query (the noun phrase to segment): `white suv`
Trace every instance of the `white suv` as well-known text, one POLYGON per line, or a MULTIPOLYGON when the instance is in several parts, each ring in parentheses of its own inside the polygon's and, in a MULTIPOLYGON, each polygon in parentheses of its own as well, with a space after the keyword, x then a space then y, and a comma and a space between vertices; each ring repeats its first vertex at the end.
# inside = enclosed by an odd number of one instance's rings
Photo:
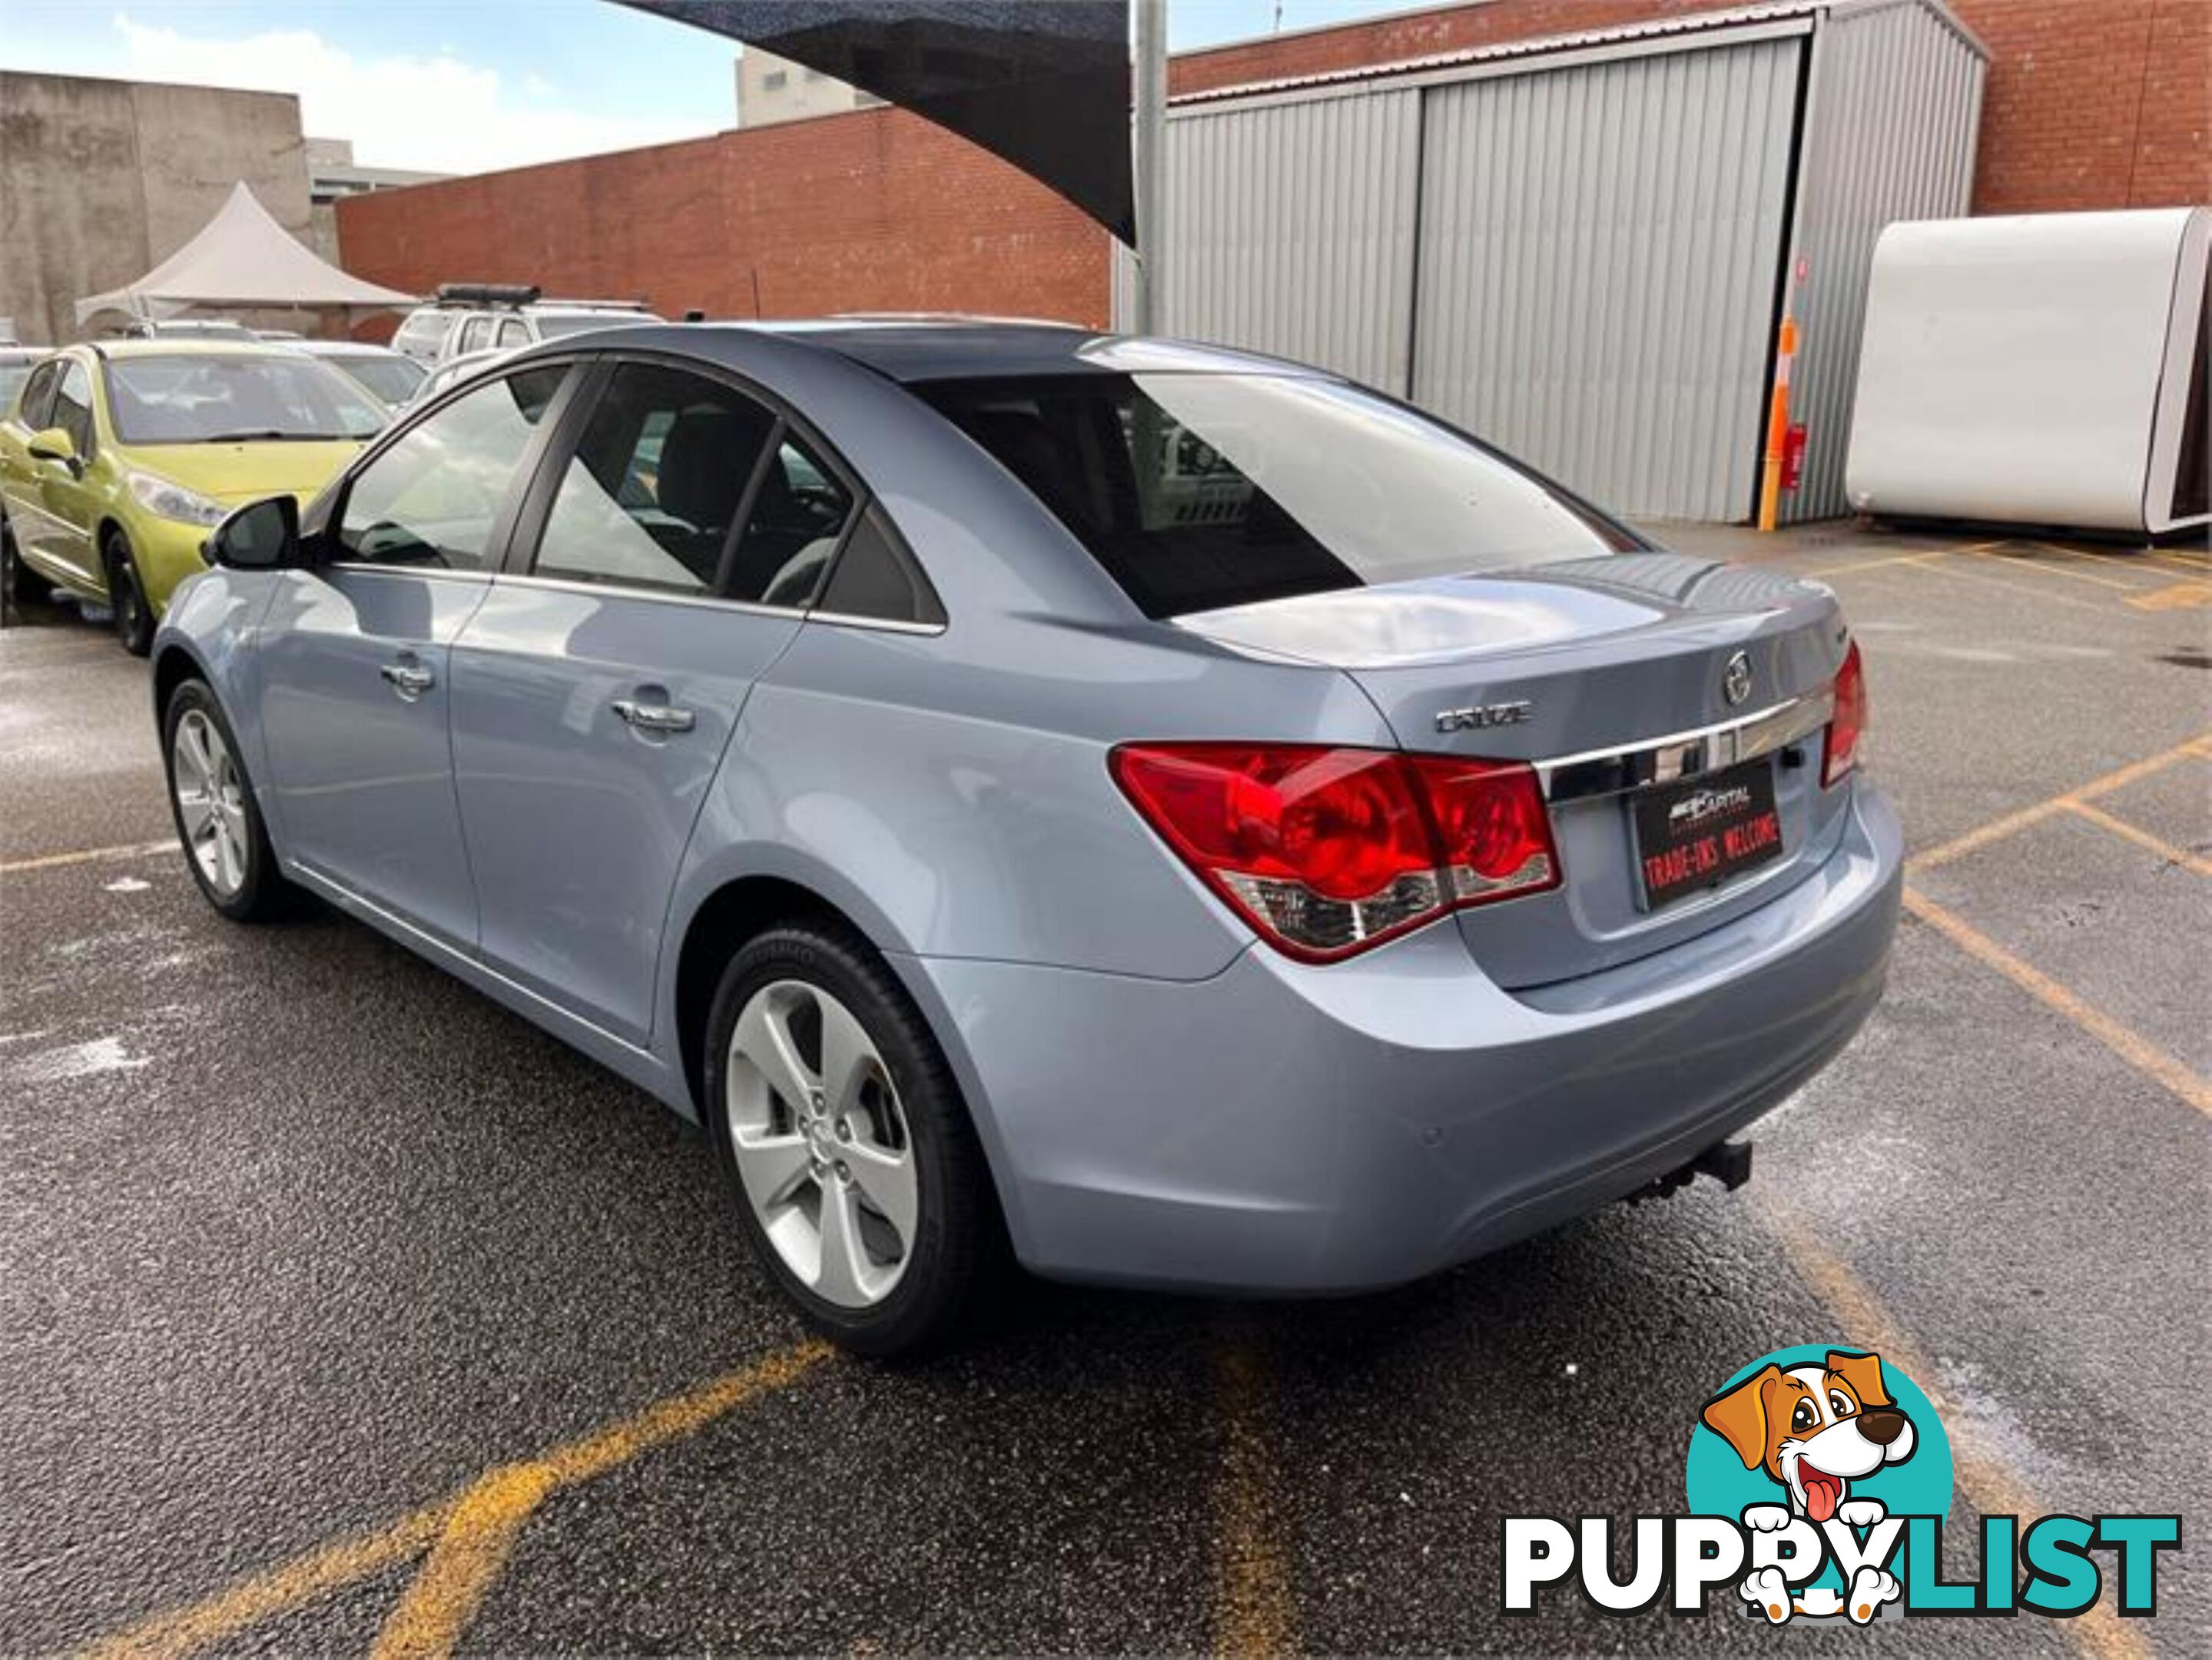
POLYGON ((640 301, 542 299, 537 287, 478 284, 448 284, 440 287, 435 302, 410 312, 391 340, 392 348, 430 367, 469 353, 515 349, 544 340, 624 324, 663 321, 640 301))

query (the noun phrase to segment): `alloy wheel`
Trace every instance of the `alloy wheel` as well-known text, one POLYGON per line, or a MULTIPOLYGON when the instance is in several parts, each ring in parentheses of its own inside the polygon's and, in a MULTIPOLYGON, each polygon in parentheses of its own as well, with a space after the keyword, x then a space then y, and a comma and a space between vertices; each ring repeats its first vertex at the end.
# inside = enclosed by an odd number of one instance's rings
POLYGON ((735 1163, 753 1213, 786 1268, 810 1292, 842 1309, 878 1305, 896 1288, 913 1251, 920 1202, 915 1159, 905 1115, 882 1055, 860 1021, 842 1003, 817 985, 782 979, 762 987, 748 1000, 732 1030, 724 1104, 735 1163))
POLYGON ((173 787, 179 820, 191 854, 204 879, 223 899, 237 895, 246 881, 248 838, 242 782, 232 753, 220 730, 201 708, 188 709, 178 721, 173 745, 173 787))

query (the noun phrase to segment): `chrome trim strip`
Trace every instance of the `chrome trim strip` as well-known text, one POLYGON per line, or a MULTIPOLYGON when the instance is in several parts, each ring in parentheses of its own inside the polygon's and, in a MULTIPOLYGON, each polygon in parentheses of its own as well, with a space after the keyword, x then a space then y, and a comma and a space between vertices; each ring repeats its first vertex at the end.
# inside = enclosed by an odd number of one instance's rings
POLYGON ((1833 715, 1833 688, 1824 689, 1735 720, 1610 750, 1590 751, 1534 763, 1546 799, 1554 803, 1611 794, 1694 776, 1748 761, 1789 746, 1825 727, 1833 715))
POLYGON ((497 573, 488 569, 474 570, 332 558, 317 562, 305 569, 356 574, 390 578, 418 577, 448 581, 464 581, 489 584, 497 573))
POLYGON ((807 620, 835 626, 926 636, 938 636, 946 632, 947 624, 922 623, 899 619, 870 617, 825 611, 815 611, 807 613, 807 620))
POLYGON ((694 606, 793 620, 800 620, 808 614, 799 608, 766 605, 703 593, 685 593, 633 585, 618 580, 602 582, 543 576, 533 574, 501 572, 495 578, 498 585, 538 588, 606 599, 638 599, 660 604, 694 606))
POLYGON ((596 582, 500 571, 466 571, 332 560, 326 568, 388 576, 426 576, 451 581, 477 581, 500 586, 539 588, 601 599, 639 599, 660 604, 700 607, 797 621, 818 622, 835 626, 931 636, 944 635, 948 625, 871 617, 822 611, 767 605, 704 593, 690 594, 657 591, 618 581, 596 582))

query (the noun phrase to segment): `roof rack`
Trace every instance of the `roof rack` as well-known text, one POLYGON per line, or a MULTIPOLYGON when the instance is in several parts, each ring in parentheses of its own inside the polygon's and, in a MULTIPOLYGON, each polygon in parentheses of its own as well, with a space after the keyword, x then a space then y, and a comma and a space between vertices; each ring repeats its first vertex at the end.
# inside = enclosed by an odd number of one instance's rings
POLYGON ((537 302, 542 291, 537 285, 489 284, 483 283, 447 283, 438 286, 434 301, 441 306, 521 307, 537 302))
POLYGON ((545 308, 562 307, 601 310, 618 310, 644 312, 648 307, 644 299, 627 299, 551 297, 540 300, 536 302, 545 308))

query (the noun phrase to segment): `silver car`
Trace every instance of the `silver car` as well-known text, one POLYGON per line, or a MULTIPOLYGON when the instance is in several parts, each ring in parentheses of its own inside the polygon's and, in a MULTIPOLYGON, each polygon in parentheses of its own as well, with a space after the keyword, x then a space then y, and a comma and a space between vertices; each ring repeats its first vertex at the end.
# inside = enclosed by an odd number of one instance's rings
POLYGON ((178 827, 206 898, 232 918, 263 918, 303 889, 385 932, 707 1126, 731 1178, 736 1219, 769 1275, 821 1330, 878 1353, 948 1332, 1008 1256, 1049 1277, 1261 1293, 1347 1292, 1423 1276, 1613 1199, 1742 1169, 1735 1133, 1807 1080, 1850 1039, 1880 996, 1900 892, 1900 828, 1857 764, 1867 708, 1858 652, 1824 587, 1667 552, 1480 442, 1329 374, 1225 351, 1039 325, 905 323, 635 328, 529 350, 403 417, 302 514, 282 499, 240 510, 210 538, 216 568, 180 588, 157 642, 155 689, 178 827))

